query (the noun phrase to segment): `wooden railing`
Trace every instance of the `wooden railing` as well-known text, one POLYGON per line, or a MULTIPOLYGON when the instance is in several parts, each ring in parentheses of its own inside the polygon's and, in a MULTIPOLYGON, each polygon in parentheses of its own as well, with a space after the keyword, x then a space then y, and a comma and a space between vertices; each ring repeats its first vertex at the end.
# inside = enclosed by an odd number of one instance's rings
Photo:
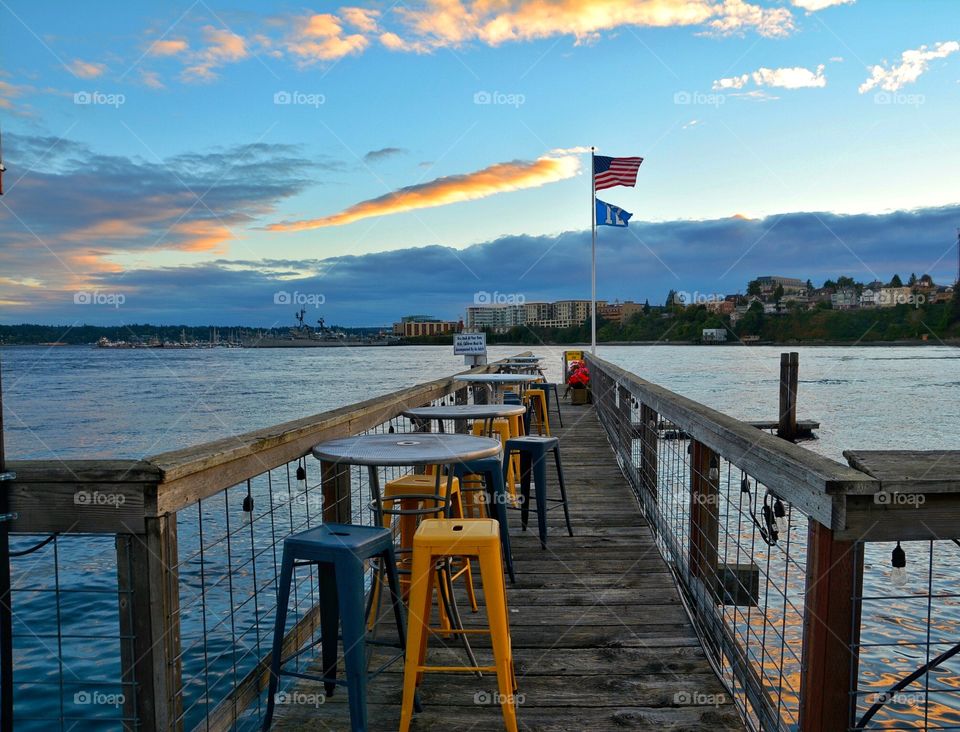
MULTIPOLYGON (((872 584, 878 584, 877 572, 889 572, 889 547, 879 550, 878 542, 926 541, 933 558, 934 544, 956 550, 948 540, 960 538, 960 475, 880 480, 658 386, 593 355, 588 359, 594 403, 626 477, 631 481, 707 651, 751 728, 769 730, 856 730, 866 707, 885 705, 892 668, 875 668, 859 661, 869 644, 861 643, 861 630, 869 624, 872 632, 898 633, 897 623, 878 629, 886 620, 882 613, 864 614, 864 553, 873 556, 872 584), (899 501, 880 500, 891 495, 904 497, 899 501)), ((929 630, 937 620, 929 610, 903 619, 928 630, 926 641, 912 644, 933 659, 929 630)), ((922 728, 934 705, 928 690, 923 702, 903 712, 922 728)), ((922 578, 932 561, 909 598, 934 596, 922 578)), ((960 695, 946 707, 960 713, 960 695)))
MULTIPOLYGON (((117 649, 120 677, 99 682, 111 691, 116 713, 109 717, 113 726, 141 730, 232 730, 240 720, 254 720, 266 686, 272 613, 263 613, 263 606, 275 602, 276 556, 286 535, 322 520, 360 521, 364 519, 362 477, 304 460, 314 444, 328 439, 371 431, 406 431, 418 428, 399 417, 407 409, 432 403, 467 400, 467 387, 450 376, 313 416, 141 460, 8 461, 17 479, 9 485, 9 510, 20 515, 9 527, 13 540, 36 544, 34 559, 53 548, 49 577, 34 571, 31 583, 57 595, 56 618, 35 619, 56 624, 56 638, 69 637, 72 618, 61 616, 59 604, 63 558, 54 548, 73 535, 113 535, 116 555, 111 573, 86 578, 116 589, 118 631, 101 639, 117 649)), ((61 653, 59 710, 48 717, 29 721, 50 729, 55 719, 63 730, 89 710, 70 707, 70 693, 77 688, 77 704, 90 704, 87 681, 67 678, 61 653)), ((318 611, 309 597, 311 581, 303 582, 298 621, 286 636, 286 648, 293 648, 316 631, 318 611)), ((483 373, 497 369, 499 362, 473 369, 483 373)), ((25 689, 32 681, 15 675, 15 682, 25 689)))

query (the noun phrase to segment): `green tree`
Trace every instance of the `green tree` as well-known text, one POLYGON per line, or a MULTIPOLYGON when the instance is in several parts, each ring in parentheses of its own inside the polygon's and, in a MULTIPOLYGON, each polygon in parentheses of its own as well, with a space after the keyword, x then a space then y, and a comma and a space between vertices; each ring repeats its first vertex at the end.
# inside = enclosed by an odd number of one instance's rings
POLYGON ((902 287, 903 283, 899 275, 895 274, 892 278, 889 284, 889 287, 902 287))
POLYGON ((773 298, 776 303, 780 303, 784 295, 784 289, 782 284, 778 283, 773 293, 773 298))
POLYGON ((675 290, 671 289, 668 293, 667 297, 665 301, 665 307, 669 310, 675 304, 675 300, 676 294, 675 290))
POLYGON ((950 305, 950 322, 953 324, 960 323, 960 281, 954 286, 953 295, 950 305))
POLYGON ((755 279, 748 282, 747 289, 747 295, 754 296, 760 296, 762 291, 760 284, 758 280, 755 279))
POLYGON ((811 279, 808 278, 805 285, 809 295, 814 289, 815 289, 811 279))
POLYGON ((646 299, 642 311, 644 315, 649 315, 651 311, 651 308, 649 303, 649 299, 646 299))
POLYGON ((836 285, 839 288, 845 288, 854 287, 856 283, 852 277, 845 276, 841 276, 837 278, 836 285))
POLYGON ((916 285, 917 283, 917 277, 915 273, 911 273, 908 280, 908 286, 912 287, 916 285))

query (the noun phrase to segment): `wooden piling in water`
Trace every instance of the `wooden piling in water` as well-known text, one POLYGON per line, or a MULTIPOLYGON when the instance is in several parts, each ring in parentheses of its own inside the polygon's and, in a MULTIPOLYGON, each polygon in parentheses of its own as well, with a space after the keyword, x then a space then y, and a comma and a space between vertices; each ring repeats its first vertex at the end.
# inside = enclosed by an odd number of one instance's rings
POLYGON ((794 440, 797 435, 797 399, 799 356, 797 352, 781 353, 780 372, 779 401, 779 423, 777 435, 783 439, 794 440))

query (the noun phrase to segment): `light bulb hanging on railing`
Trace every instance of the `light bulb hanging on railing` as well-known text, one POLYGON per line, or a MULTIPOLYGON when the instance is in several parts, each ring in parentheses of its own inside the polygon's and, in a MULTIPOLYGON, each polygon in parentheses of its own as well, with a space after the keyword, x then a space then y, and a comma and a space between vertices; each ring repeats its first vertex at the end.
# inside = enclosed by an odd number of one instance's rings
POLYGON ((299 481, 306 480, 306 470, 304 462, 302 458, 298 463, 296 471, 296 479, 299 481))
POLYGON ((719 461, 715 454, 711 456, 709 466, 709 480, 715 483, 719 481, 720 476, 719 461))
POLYGON ((252 495, 248 493, 243 500, 242 507, 244 523, 247 524, 251 523, 253 515, 254 503, 252 495))
POLYGON ((777 497, 774 502, 773 509, 776 527, 777 531, 779 535, 784 535, 788 532, 790 527, 789 518, 785 509, 785 507, 781 499, 777 497))
POLYGON ((908 577, 906 567, 906 558, 905 553, 898 541, 892 552, 891 561, 892 566, 891 575, 891 583, 898 588, 902 588, 906 586, 908 577))

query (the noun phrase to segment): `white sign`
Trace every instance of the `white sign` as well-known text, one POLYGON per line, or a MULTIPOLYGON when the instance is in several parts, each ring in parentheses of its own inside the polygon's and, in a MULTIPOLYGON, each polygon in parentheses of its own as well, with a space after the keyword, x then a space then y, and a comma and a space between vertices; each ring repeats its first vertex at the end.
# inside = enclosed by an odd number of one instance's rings
POLYGON ((461 333, 454 336, 454 355, 486 355, 486 333, 461 333))

